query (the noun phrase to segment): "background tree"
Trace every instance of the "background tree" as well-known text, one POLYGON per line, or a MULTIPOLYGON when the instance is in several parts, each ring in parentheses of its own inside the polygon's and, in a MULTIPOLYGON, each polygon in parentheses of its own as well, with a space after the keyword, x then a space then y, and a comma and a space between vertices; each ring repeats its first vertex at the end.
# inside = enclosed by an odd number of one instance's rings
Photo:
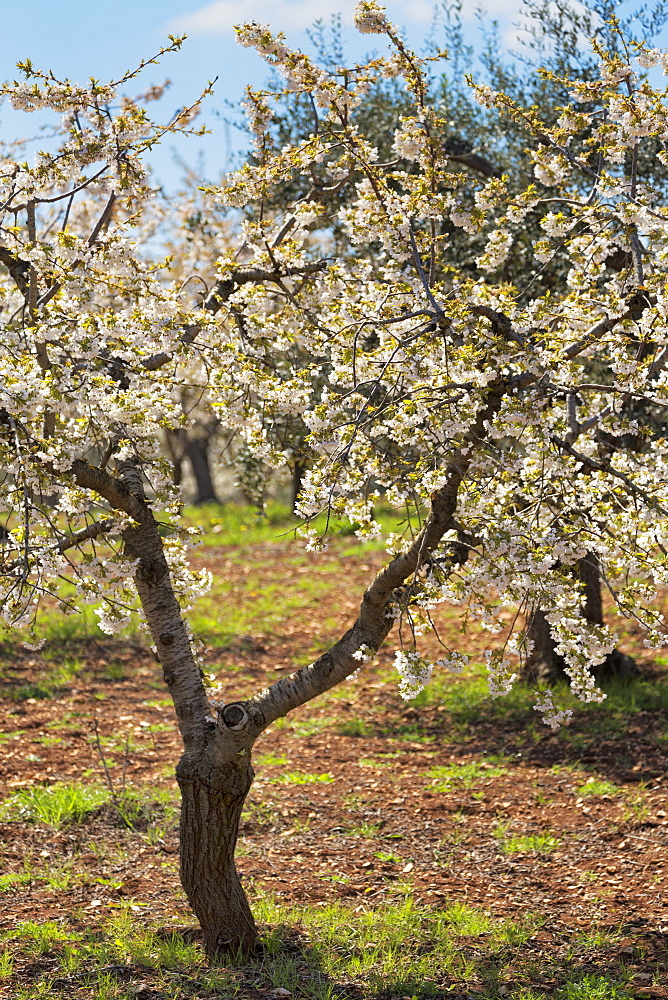
MULTIPOLYGON (((619 50, 620 29, 631 43, 650 42, 664 28, 668 12, 664 3, 628 14, 622 22, 615 22, 616 12, 624 6, 612 0, 573 6, 568 3, 550 4, 524 1, 520 55, 511 60, 503 50, 494 25, 480 21, 480 45, 466 43, 461 3, 444 3, 437 9, 427 48, 435 61, 425 80, 425 99, 444 121, 442 140, 451 173, 464 171, 473 178, 503 177, 508 190, 518 195, 534 181, 533 155, 541 140, 528 141, 523 123, 502 111, 481 107, 466 80, 468 68, 478 64, 477 77, 527 111, 539 107, 545 123, 555 123, 569 96, 565 81, 576 75, 583 80, 596 80, 598 69, 596 54, 582 41, 598 33, 611 53, 619 50), (445 71, 436 40, 441 36, 448 54, 445 71)), ((393 144, 394 135, 408 109, 408 95, 396 80, 380 80, 373 84, 350 116, 359 130, 377 150, 380 162, 398 158, 405 170, 414 168, 393 144)), ((532 263, 532 246, 545 238, 538 213, 529 212, 499 270, 500 276, 514 282, 530 272, 532 295, 538 286, 551 291, 565 288, 570 265, 567 253, 556 252, 537 270, 532 263)), ((318 167, 314 165, 301 189, 293 179, 278 185, 270 203, 278 212, 283 201, 292 197, 314 198, 328 208, 320 218, 337 253, 360 253, 360 249, 349 244, 345 227, 330 223, 353 195, 361 174, 353 172, 333 185, 318 177, 318 167)), ((275 148, 304 140, 318 125, 318 113, 311 95, 282 89, 280 76, 275 76, 272 88, 281 99, 268 133, 275 148)), ((552 683, 569 680, 542 608, 528 609, 532 650, 522 671, 528 681, 538 676, 552 683)), ((446 218, 436 224, 449 241, 448 265, 475 272, 477 256, 483 251, 484 235, 455 226, 446 218)), ((595 552, 579 562, 576 575, 585 590, 587 614, 592 624, 603 624, 603 594, 595 552)), ((343 63, 340 21, 333 17, 329 37, 322 22, 315 25, 311 37, 322 63, 331 69, 343 63)), ((668 175, 658 152, 661 141, 649 138, 639 153, 641 172, 664 194, 668 175)), ((637 668, 631 658, 614 649, 596 669, 597 678, 633 676, 637 668)), ((654 426, 658 434, 665 433, 662 414, 627 400, 623 406, 637 418, 654 426)), ((631 274, 632 260, 629 251, 617 246, 604 262, 611 271, 631 274)), ((635 437, 606 435, 609 448, 648 446, 635 437)), ((296 429, 305 455, 307 430, 296 429)), ((475 209, 475 184, 471 186, 470 207, 475 209)), ((588 177, 582 177, 582 193, 587 190, 588 177)), ((631 155, 626 157, 626 171, 631 172, 631 155)))
MULTIPOLYGON (((269 140, 271 95, 249 91, 249 112, 259 154, 212 194, 231 208, 265 203, 280 186, 324 164, 323 181, 357 175, 354 194, 338 210, 337 222, 360 253, 332 258, 320 237, 321 202, 298 197, 287 214, 253 212, 238 228, 236 248, 220 248, 215 281, 203 300, 189 297, 147 241, 138 254, 142 215, 154 201, 141 166, 141 152, 185 118, 156 126, 136 101, 117 105, 117 89, 132 78, 80 88, 23 65, 25 80, 4 87, 15 108, 49 108, 65 116, 61 144, 29 165, 7 158, 1 163, 4 255, 0 445, 8 535, 2 544, 2 613, 9 627, 33 623, 39 602, 48 595, 70 610, 92 601, 106 632, 122 628, 138 599, 174 704, 185 751, 176 769, 181 793, 181 878, 213 959, 222 948, 252 946, 257 932, 233 863, 239 816, 252 780, 252 745, 273 721, 346 679, 400 625, 396 666, 407 697, 419 690, 432 671, 417 645, 439 601, 460 605, 463 625, 501 630, 503 606, 543 608, 576 693, 585 700, 602 700, 590 669, 614 647, 615 634, 586 618, 573 567, 593 551, 620 614, 636 622, 652 646, 664 643, 663 624, 651 601, 666 578, 668 444, 623 408, 629 399, 658 410, 668 403, 664 373, 668 215, 660 191, 641 175, 639 148, 668 136, 668 111, 662 94, 636 78, 630 62, 598 45, 598 78, 561 82, 570 99, 554 123, 484 84, 475 89, 481 106, 499 110, 527 134, 538 181, 516 194, 503 180, 452 172, 443 137, 448 124, 428 102, 428 71, 373 2, 361 2, 355 16, 359 29, 388 37, 392 55, 343 72, 325 70, 258 24, 240 29, 241 43, 254 46, 321 110, 317 134, 275 151, 269 140), (390 558, 362 596, 356 621, 322 657, 250 698, 221 704, 207 694, 184 614, 207 580, 188 571, 178 498, 160 445, 164 430, 184 425, 182 389, 196 390, 223 426, 239 425, 253 458, 278 468, 286 459, 274 430, 280 420, 299 418, 309 430, 310 462, 298 503, 312 547, 321 542, 308 522, 320 510, 346 517, 363 538, 383 533, 373 514, 380 499, 410 514, 405 536, 387 538, 390 558), (400 80, 411 104, 393 140, 401 161, 383 162, 350 115, 379 77, 400 80), (516 285, 503 272, 503 262, 534 212, 545 235, 516 285), (482 252, 465 266, 449 263, 450 241, 441 219, 481 239, 482 252), (533 279, 556 254, 568 254, 568 280, 548 290, 533 279), (632 256, 631 272, 611 272, 604 262, 617 247, 632 256), (651 447, 608 449, 605 435, 651 439, 651 447)), ((508 691, 528 642, 521 627, 488 658, 491 693, 508 691)), ((550 726, 567 718, 544 689, 535 703, 550 726)), ((635 48, 641 66, 663 65, 667 57, 642 45, 635 48)), ((460 667, 466 654, 446 648, 438 666, 460 667)))

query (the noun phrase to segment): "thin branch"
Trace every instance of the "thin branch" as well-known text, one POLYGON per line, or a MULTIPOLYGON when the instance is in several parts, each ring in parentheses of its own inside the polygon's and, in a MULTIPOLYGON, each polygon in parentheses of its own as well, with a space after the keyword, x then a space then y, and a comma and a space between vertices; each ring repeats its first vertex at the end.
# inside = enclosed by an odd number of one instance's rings
MULTIPOLYGON (((117 197, 114 191, 112 192, 104 209, 98 221, 88 239, 88 246, 91 247, 95 244, 100 233, 109 221, 117 197)), ((57 281, 50 287, 38 301, 36 306, 41 307, 45 305, 55 296, 62 286, 62 281, 57 281)), ((82 262, 81 259, 77 259, 71 265, 70 272, 74 271, 82 262)))
POLYGON ((633 482, 627 475, 618 471, 607 462, 603 462, 581 453, 575 449, 565 440, 561 439, 555 435, 550 435, 550 440, 560 448, 581 463, 586 468, 590 468, 595 471, 601 471, 623 482, 631 494, 640 498, 649 506, 661 513, 664 517, 668 517, 668 509, 658 502, 646 491, 633 482))

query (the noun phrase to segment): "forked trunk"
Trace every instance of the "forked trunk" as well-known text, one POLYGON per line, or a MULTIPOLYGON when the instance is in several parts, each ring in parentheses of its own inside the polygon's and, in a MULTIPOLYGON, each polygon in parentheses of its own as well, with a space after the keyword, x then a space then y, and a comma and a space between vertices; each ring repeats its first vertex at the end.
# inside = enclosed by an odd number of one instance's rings
POLYGON ((253 778, 251 763, 227 763, 218 768, 205 756, 194 762, 185 754, 176 770, 182 797, 180 832, 180 872, 182 885, 191 906, 202 928, 204 948, 210 961, 214 962, 226 953, 250 950, 256 944, 258 932, 235 865, 234 854, 242 808, 253 778))

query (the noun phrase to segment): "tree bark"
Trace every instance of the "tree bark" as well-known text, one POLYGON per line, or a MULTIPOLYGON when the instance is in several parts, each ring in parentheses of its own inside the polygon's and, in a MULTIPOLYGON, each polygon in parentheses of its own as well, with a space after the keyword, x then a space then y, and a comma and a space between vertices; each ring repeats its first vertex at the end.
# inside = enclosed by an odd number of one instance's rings
POLYGON ((172 465, 172 481, 175 486, 180 486, 182 481, 183 473, 183 460, 185 453, 185 430, 181 428, 177 430, 167 428, 164 432, 164 440, 172 465))
MULTIPOLYGON (((549 624, 543 611, 539 608, 533 612, 529 626, 529 636, 534 645, 523 671, 523 680, 530 682, 539 681, 552 684, 561 682, 570 683, 564 659, 557 653, 549 624)), ((576 577, 583 585, 584 597, 582 612, 585 620, 592 624, 604 624, 599 560, 595 553, 589 553, 577 562, 576 577)), ((597 681, 636 676, 638 672, 635 661, 615 648, 604 661, 592 670, 597 681)))
POLYGON ((222 950, 247 951, 257 940, 257 931, 234 865, 234 855, 240 814, 253 777, 249 751, 264 726, 263 716, 249 712, 239 702, 219 707, 216 723, 174 592, 159 530, 144 494, 140 468, 131 460, 118 463, 119 479, 82 461, 75 462, 73 471, 78 484, 102 494, 113 507, 132 515, 132 524, 121 531, 127 554, 136 560, 134 581, 174 705, 185 750, 176 772, 182 795, 181 837, 181 875, 183 888, 202 927, 207 954, 213 961, 222 950))
POLYGON ((241 811, 254 776, 247 752, 217 767, 207 752, 195 760, 186 753, 177 767, 177 776, 182 798, 180 829, 180 881, 202 929, 204 946, 208 959, 214 964, 226 952, 247 952, 256 944, 258 932, 235 865, 234 855, 241 811))
POLYGON ((207 435, 200 434, 193 436, 187 435, 186 449, 196 483, 196 496, 195 503, 198 505, 211 502, 218 502, 212 476, 209 458, 209 443, 211 438, 207 435))

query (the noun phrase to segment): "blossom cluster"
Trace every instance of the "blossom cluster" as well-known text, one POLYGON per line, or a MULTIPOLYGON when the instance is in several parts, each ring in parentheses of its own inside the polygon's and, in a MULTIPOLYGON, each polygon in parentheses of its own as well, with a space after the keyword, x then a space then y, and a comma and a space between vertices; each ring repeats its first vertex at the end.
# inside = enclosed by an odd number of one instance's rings
MULTIPOLYGON (((267 27, 253 23, 239 29, 240 42, 258 49, 292 91, 309 94, 320 112, 314 133, 276 149, 271 140, 272 106, 267 94, 248 91, 248 109, 256 147, 254 159, 206 190, 195 184, 169 205, 147 187, 141 152, 160 132, 137 102, 109 108, 110 92, 39 78, 4 88, 17 108, 43 107, 63 115, 60 150, 42 152, 33 163, 7 155, 0 165, 3 337, 0 352, 0 499, 7 523, 0 604, 7 624, 31 624, 42 593, 66 599, 61 580, 74 580, 80 603, 96 603, 105 630, 122 628, 136 600, 121 540, 132 525, 101 496, 75 483, 74 462, 115 474, 126 461, 136 462, 153 510, 160 511, 174 590, 185 609, 211 582, 187 566, 188 533, 178 526, 179 493, 171 466, 180 435, 212 427, 230 446, 237 481, 261 504, 271 469, 300 468, 299 510, 311 548, 322 543, 315 516, 347 520, 360 539, 384 537, 394 565, 409 565, 404 585, 389 597, 382 625, 397 622, 405 645, 395 658, 403 697, 412 698, 439 668, 458 671, 468 660, 463 650, 447 650, 435 664, 418 648, 441 603, 450 605, 466 627, 490 635, 487 668, 491 695, 507 694, 531 649, 524 619, 509 627, 507 608, 541 608, 577 695, 586 701, 601 698, 591 670, 615 647, 616 632, 588 619, 578 566, 595 563, 619 615, 633 621, 653 646, 665 641, 665 622, 651 602, 668 580, 668 442, 660 415, 668 404, 668 209, 636 152, 665 144, 668 133, 667 99, 616 55, 601 52, 598 79, 562 81, 573 102, 549 122, 504 94, 478 86, 481 105, 512 117, 535 150, 533 183, 513 194, 505 180, 454 169, 437 138, 448 125, 425 100, 426 68, 404 46, 377 3, 361 2, 354 17, 360 31, 385 35, 395 54, 349 70, 320 66, 267 27), (384 163, 355 116, 373 84, 399 74, 408 104, 393 138, 397 161, 384 163), (479 246, 463 267, 452 265, 449 249, 455 239, 479 246), (513 283, 505 266, 522 243, 524 273, 513 283), (401 527, 385 533, 382 506, 400 510, 401 527), (554 258, 561 268, 548 291, 539 279, 554 258), (525 247, 528 219, 540 238, 525 247)), ((535 704, 550 726, 568 721, 547 690, 535 704)), ((664 64, 664 56, 640 47, 639 66, 664 64)), ((351 670, 375 651, 365 646, 350 655, 351 670)))

